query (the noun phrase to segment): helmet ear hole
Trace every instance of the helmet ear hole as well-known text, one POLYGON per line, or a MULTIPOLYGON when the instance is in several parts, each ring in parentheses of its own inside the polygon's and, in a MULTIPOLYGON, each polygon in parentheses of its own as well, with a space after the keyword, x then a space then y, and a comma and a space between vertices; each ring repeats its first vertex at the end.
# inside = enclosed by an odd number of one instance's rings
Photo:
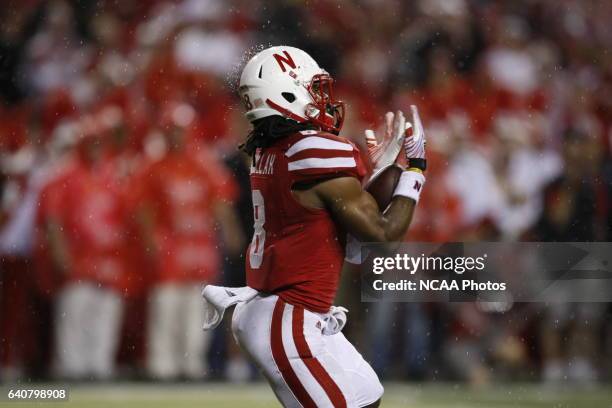
POLYGON ((296 96, 292 93, 286 92, 281 93, 281 94, 287 102, 292 103, 296 100, 296 96))

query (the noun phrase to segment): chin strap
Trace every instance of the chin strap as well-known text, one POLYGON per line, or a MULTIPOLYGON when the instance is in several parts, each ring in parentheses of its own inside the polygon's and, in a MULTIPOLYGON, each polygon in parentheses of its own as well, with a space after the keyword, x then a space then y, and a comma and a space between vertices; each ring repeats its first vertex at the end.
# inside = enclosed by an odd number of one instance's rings
POLYGON ((304 123, 308 121, 308 119, 304 117, 298 115, 294 113, 287 109, 286 109, 279 105, 269 99, 266 99, 266 103, 273 109, 285 116, 299 123, 304 123))

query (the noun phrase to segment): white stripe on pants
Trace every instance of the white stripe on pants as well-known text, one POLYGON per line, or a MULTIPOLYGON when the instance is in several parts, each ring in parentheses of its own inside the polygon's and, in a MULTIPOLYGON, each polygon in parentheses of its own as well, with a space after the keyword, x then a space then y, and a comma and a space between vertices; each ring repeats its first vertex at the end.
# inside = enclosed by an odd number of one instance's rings
POLYGON ((382 396, 383 388, 371 367, 341 333, 330 336, 324 336, 321 331, 323 315, 311 312, 284 302, 274 295, 264 297, 258 296, 249 302, 238 304, 234 312, 232 328, 236 340, 249 357, 257 364, 271 385, 278 398, 285 407, 362 407, 373 403, 382 396))

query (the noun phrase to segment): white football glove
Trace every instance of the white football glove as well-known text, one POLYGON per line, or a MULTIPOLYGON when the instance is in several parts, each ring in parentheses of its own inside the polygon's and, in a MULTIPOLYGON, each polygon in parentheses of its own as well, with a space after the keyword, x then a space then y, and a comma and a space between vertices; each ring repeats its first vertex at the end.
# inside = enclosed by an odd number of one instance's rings
POLYGON ((403 145, 405 137, 406 121, 403 112, 399 111, 395 113, 387 112, 385 116, 385 127, 383 140, 379 143, 376 135, 374 131, 370 129, 366 129, 364 133, 369 156, 373 166, 373 176, 381 170, 395 163, 403 145))
POLYGON ((416 106, 411 104, 412 124, 407 122, 401 110, 395 113, 388 112, 385 116, 385 136, 382 142, 378 144, 375 133, 369 129, 365 131, 365 136, 369 154, 373 167, 373 171, 370 181, 387 168, 395 163, 402 148, 403 147, 409 170, 402 173, 394 192, 394 196, 402 196, 412 199, 418 203, 425 180, 423 173, 426 169, 425 148, 426 141, 422 124, 416 106))
POLYGON ((426 169, 425 147, 426 143, 423 127, 416 106, 411 105, 412 123, 405 127, 407 134, 403 142, 404 146, 404 151, 408 165, 407 171, 403 172, 394 191, 394 196, 403 196, 412 199, 418 204, 425 181, 425 177, 423 173, 426 169))
POLYGON ((412 124, 407 127, 406 132, 409 133, 408 129, 412 129, 412 135, 407 135, 404 140, 404 150, 409 168, 416 168, 422 171, 426 171, 426 153, 425 149, 426 145, 426 140, 424 131, 418 111, 417 107, 415 105, 411 105, 412 120, 412 124))

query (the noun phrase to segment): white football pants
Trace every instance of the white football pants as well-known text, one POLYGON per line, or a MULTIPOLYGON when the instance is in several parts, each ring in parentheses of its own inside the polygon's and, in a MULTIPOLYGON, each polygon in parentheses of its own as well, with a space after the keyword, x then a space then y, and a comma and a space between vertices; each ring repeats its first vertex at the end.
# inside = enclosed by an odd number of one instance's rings
POLYGON ((322 334, 323 320, 324 316, 284 302, 276 295, 263 296, 259 295, 249 301, 237 304, 233 314, 232 330, 239 345, 258 366, 271 385, 277 397, 285 407, 361 407, 369 405, 381 398, 383 392, 383 388, 376 374, 370 366, 341 332, 328 336, 322 334))

